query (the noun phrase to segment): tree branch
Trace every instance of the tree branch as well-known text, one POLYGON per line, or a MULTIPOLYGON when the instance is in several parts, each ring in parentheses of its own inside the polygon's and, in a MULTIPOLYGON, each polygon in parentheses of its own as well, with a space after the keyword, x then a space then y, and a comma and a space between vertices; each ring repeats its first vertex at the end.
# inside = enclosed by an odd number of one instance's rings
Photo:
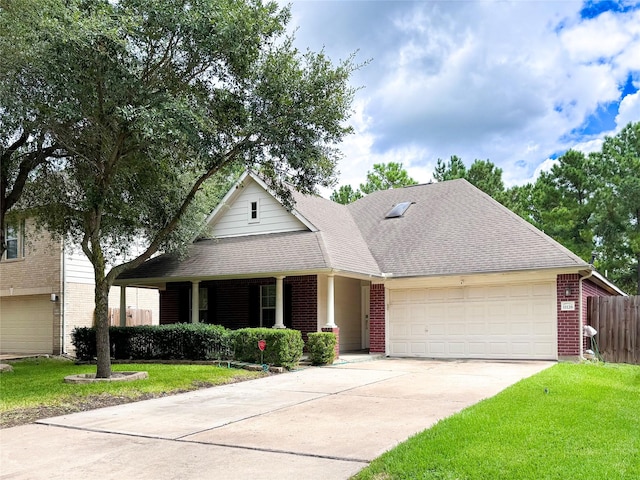
POLYGON ((224 167, 236 158, 249 144, 254 144, 250 140, 250 135, 239 142, 228 152, 222 157, 221 161, 217 163, 200 176, 188 193, 177 211, 165 226, 155 236, 148 247, 141 255, 130 261, 119 265, 112 268, 107 275, 110 286, 116 278, 122 273, 128 270, 135 268, 150 258, 153 254, 157 252, 162 243, 175 228, 193 201, 197 193, 205 182, 224 167))

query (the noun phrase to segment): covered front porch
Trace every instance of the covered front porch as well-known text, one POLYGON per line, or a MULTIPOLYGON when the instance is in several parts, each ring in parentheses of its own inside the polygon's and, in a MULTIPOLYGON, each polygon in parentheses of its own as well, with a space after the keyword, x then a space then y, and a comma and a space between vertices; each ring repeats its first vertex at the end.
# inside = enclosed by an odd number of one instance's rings
MULTIPOLYGON (((249 327, 292 328, 301 331, 305 343, 308 333, 322 331, 334 332, 338 336, 340 352, 369 350, 371 333, 370 323, 371 281, 329 273, 280 275, 259 277, 224 278, 172 279, 153 285, 160 290, 160 324, 185 323, 202 323, 217 324, 232 329, 249 327)), ((121 295, 121 304, 126 306, 126 295, 121 295)))

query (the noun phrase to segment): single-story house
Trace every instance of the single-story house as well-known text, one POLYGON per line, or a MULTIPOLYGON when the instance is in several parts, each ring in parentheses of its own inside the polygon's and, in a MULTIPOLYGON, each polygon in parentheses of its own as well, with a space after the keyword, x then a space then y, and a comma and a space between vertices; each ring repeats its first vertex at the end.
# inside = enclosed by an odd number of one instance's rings
POLYGON ((401 357, 517 359, 551 359, 583 356, 586 296, 624 294, 582 259, 463 179, 375 192, 351 204, 342 205, 323 198, 294 193, 295 207, 288 210, 257 174, 245 172, 207 219, 208 235, 193 242, 184 258, 167 254, 152 259, 119 277, 115 284, 126 286, 155 287, 160 290, 160 324, 183 322, 209 322, 233 328, 256 326, 299 329, 303 335, 321 330, 336 332, 342 352, 361 350, 401 357))

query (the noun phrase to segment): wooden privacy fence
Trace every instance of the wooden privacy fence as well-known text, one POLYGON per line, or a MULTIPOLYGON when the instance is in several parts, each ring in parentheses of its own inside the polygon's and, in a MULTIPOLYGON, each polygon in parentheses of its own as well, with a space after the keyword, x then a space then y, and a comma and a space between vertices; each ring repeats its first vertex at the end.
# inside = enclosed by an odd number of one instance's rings
MULTIPOLYGON (((152 325, 152 310, 144 309, 136 309, 128 308, 126 311, 126 326, 133 326, 152 325)), ((120 308, 109 308, 108 311, 110 326, 120 326, 120 308)))
POLYGON ((640 296, 624 297, 619 296, 615 297, 589 297, 587 301, 588 315, 588 324, 597 330, 596 339, 599 351, 605 361, 619 363, 640 364, 640 296))

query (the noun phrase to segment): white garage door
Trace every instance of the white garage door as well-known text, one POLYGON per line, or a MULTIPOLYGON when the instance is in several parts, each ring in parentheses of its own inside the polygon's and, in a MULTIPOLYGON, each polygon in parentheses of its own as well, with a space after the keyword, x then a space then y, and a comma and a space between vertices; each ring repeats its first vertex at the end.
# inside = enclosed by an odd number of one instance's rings
POLYGON ((556 295, 554 282, 549 283, 467 287, 389 290, 389 354, 393 356, 404 356, 446 358, 538 359, 557 359, 556 295))
POLYGON ((51 354, 53 350, 53 305, 48 295, 37 295, 12 298, 6 297, 0 298, 0 353, 17 353, 34 354, 38 353, 51 354))

